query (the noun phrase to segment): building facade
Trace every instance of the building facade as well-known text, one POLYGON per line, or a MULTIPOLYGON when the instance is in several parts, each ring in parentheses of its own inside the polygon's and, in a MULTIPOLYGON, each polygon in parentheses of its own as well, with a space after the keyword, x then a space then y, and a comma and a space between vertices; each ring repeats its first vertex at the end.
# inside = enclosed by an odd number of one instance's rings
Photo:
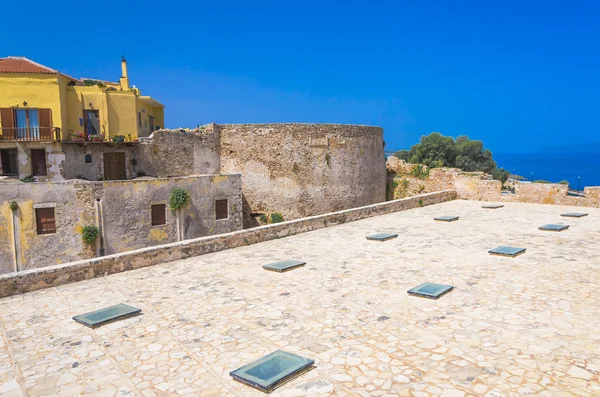
POLYGON ((55 181, 60 179, 60 163, 65 160, 60 143, 71 141, 135 141, 140 137, 145 137, 164 126, 164 106, 149 96, 144 96, 138 88, 130 87, 126 59, 121 59, 122 73, 119 83, 92 79, 77 79, 22 57, 0 58, 0 175, 24 178, 31 176, 40 181, 55 181))

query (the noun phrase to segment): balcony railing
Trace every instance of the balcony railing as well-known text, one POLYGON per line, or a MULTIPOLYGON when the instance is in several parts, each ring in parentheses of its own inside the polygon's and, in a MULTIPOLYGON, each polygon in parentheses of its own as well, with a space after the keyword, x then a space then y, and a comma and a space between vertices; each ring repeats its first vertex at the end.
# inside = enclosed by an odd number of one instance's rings
POLYGON ((7 127, 0 127, 0 141, 21 142, 50 142, 61 141, 61 132, 60 128, 54 127, 37 127, 29 128, 7 127))

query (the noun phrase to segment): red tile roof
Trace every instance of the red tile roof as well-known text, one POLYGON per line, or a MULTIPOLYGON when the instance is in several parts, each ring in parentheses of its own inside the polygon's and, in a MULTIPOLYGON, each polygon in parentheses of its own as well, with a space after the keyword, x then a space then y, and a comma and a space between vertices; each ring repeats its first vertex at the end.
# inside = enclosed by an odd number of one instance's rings
POLYGON ((23 57, 8 57, 6 58, 0 58, 0 73, 25 73, 48 74, 54 74, 58 73, 57 71, 39 64, 28 59, 23 57))
POLYGON ((35 62, 27 58, 23 57, 14 57, 10 56, 5 58, 0 58, 0 73, 20 73, 43 74, 60 74, 70 79, 77 81, 78 80, 63 74, 55 70, 35 62))

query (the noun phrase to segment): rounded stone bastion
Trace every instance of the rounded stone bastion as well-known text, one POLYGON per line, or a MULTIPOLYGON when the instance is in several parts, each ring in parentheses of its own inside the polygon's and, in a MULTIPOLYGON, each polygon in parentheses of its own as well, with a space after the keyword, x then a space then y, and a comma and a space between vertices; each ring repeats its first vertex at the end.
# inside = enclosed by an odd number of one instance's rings
POLYGON ((218 125, 221 138, 221 171, 225 173, 241 173, 244 201, 244 227, 257 226, 256 218, 258 214, 281 213, 286 220, 326 213, 385 201, 386 175, 383 135, 383 128, 360 125, 317 124, 232 124, 218 125))

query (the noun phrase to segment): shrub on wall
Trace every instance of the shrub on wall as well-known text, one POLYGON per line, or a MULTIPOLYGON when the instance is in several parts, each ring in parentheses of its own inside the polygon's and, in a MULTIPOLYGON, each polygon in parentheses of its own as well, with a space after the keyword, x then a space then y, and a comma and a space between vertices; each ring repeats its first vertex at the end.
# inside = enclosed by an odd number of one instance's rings
POLYGON ((83 241, 87 244, 91 244, 95 242, 98 237, 100 232, 99 231, 98 227, 91 225, 93 226, 85 226, 82 231, 82 235, 83 241))
POLYGON ((413 167, 412 174, 414 176, 421 179, 427 179, 429 176, 429 169, 424 168, 422 164, 417 164, 417 165, 413 167))
POLYGON ((272 213, 271 216, 271 223, 279 223, 284 222, 284 219, 282 214, 280 213, 272 213))
POLYGON ((15 211, 18 209, 18 203, 16 201, 12 201, 9 205, 10 209, 14 212, 15 211))
POLYGON ((185 190, 180 188, 175 188, 172 192, 170 197, 169 204, 171 210, 177 210, 185 206, 189 203, 190 197, 189 193, 185 190))

